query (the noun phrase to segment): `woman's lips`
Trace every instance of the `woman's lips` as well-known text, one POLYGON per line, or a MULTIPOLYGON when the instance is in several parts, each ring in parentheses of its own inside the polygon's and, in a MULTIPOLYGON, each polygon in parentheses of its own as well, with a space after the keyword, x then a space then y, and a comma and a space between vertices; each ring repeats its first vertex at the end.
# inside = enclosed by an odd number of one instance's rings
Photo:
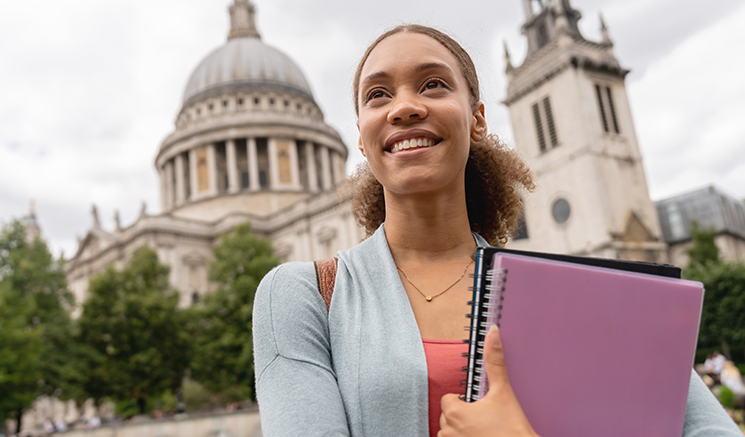
POLYGON ((430 147, 439 143, 442 139, 431 132, 421 129, 412 129, 412 130, 396 132, 387 139, 385 146, 385 150, 393 154, 404 150, 408 150, 416 148, 423 148, 430 147))
POLYGON ((431 139, 419 137, 420 138, 405 139, 394 143, 389 152, 393 154, 403 150, 407 150, 417 148, 423 148, 430 147, 435 145, 435 141, 431 139))

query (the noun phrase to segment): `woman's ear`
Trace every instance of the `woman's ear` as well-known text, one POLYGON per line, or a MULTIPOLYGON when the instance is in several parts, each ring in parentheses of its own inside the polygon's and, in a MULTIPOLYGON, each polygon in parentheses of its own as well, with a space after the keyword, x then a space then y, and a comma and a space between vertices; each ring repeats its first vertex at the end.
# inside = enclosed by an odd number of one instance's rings
MULTIPOLYGON (((358 140, 358 148, 363 156, 364 158, 365 156, 366 158, 361 136, 362 135, 359 135, 358 140)), ((358 133, 359 131, 359 122, 357 122, 356 125, 358 129, 358 133)))
POLYGON ((474 142, 478 142, 482 140, 486 137, 487 133, 487 126, 484 113, 484 104, 481 102, 479 102, 473 113, 473 122, 471 130, 471 138, 474 142))

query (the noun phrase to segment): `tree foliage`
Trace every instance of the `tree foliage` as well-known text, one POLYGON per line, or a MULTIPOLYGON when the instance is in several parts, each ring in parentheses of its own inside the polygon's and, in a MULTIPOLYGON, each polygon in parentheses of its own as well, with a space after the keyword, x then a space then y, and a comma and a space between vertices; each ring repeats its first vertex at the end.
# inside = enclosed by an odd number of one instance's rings
POLYGON ((105 272, 91 278, 89 285, 89 296, 83 306, 83 311, 79 321, 81 341, 91 346, 95 352, 87 357, 88 377, 84 384, 85 393, 96 400, 108 397, 118 400, 134 400, 143 413, 148 398, 170 390, 174 391, 180 386, 189 359, 190 341, 185 330, 186 322, 178 307, 179 295, 169 284, 169 267, 160 263, 155 252, 146 245, 136 250, 125 267, 119 271, 110 266, 105 272))
POLYGON ((252 314, 255 292, 260 281, 280 260, 274 256, 270 243, 252 233, 249 222, 238 226, 231 232, 222 236, 220 244, 214 248, 215 259, 209 266, 209 280, 220 284, 216 291, 205 296, 202 302, 190 309, 190 329, 193 334, 195 350, 191 364, 191 378, 199 382, 214 393, 225 393, 229 389, 243 399, 250 397, 255 399, 252 342, 252 314))
POLYGON ((730 359, 737 363, 745 363, 745 264, 725 262, 720 259, 718 248, 714 243, 715 233, 711 230, 700 230, 695 225, 692 234, 694 244, 687 252, 690 257, 690 262, 684 274, 685 278, 702 282, 705 288, 705 293, 697 351, 697 361, 703 361, 708 354, 715 350, 720 350, 730 359))
POLYGON ((4 226, 0 233, 0 394, 0 421, 8 417, 19 418, 24 410, 31 406, 34 400, 41 395, 54 395, 63 400, 76 398, 79 394, 75 378, 80 375, 80 370, 71 355, 78 349, 72 343, 72 324, 68 312, 74 305, 73 295, 68 291, 61 260, 54 260, 45 242, 39 238, 31 240, 27 237, 23 223, 16 220, 4 226))
POLYGON ((715 242, 716 230, 712 228, 707 228, 701 229, 697 222, 693 221, 691 233, 693 244, 686 252, 689 257, 689 262, 688 269, 705 269, 707 264, 712 263, 720 262, 719 250, 715 242))
POLYGON ((39 393, 37 381, 43 379, 39 363, 44 354, 44 345, 41 335, 42 327, 29 325, 27 318, 24 313, 33 311, 28 304, 23 307, 9 303, 14 300, 9 285, 0 281, 0 394, 0 431, 6 419, 12 418, 17 419, 25 408, 29 408, 39 393))

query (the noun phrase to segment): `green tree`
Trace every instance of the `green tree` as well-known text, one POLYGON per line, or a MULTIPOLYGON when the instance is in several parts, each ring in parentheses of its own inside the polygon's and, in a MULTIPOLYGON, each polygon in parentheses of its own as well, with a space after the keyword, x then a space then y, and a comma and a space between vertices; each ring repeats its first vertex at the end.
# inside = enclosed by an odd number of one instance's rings
POLYGON ((80 339, 92 347, 95 353, 88 356, 88 374, 84 386, 85 393, 96 400, 108 397, 121 401, 132 400, 138 405, 140 413, 144 413, 148 398, 159 395, 168 390, 174 391, 180 387, 189 359, 190 345, 183 313, 178 308, 179 294, 168 285, 169 267, 159 263, 156 252, 145 246, 135 250, 125 268, 119 271, 110 266, 105 272, 90 279, 88 299, 84 303, 80 322, 80 339))
POLYGON ((692 225, 691 235, 693 244, 686 252, 689 257, 688 269, 704 269, 708 263, 715 263, 720 261, 719 250, 715 242, 716 230, 712 228, 701 229, 695 220, 692 225))
POLYGON ((717 247, 714 241, 716 234, 713 230, 702 230, 695 226, 692 232, 693 245, 687 252, 690 257, 690 262, 684 273, 684 278, 703 282, 705 289, 705 293, 697 351, 697 361, 703 361, 707 355, 715 350, 720 350, 730 359, 738 363, 745 363, 745 265, 741 263, 732 263, 721 261, 717 247))
POLYGON ((72 341, 72 325, 69 314, 74 305, 73 295, 67 290, 61 259, 55 261, 44 241, 37 237, 32 240, 27 237, 23 223, 15 219, 0 230, 0 394, 0 419, 11 417, 17 420, 18 430, 23 411, 40 395, 54 395, 63 400, 75 398, 78 394, 75 375, 79 374, 75 361, 70 359, 70 354, 77 350, 72 341))
POLYGON ((10 304, 14 297, 7 283, 0 282, 0 394, 0 431, 7 419, 14 419, 18 421, 16 432, 20 431, 20 418, 24 410, 30 406, 39 394, 38 381, 43 378, 39 364, 45 352, 44 344, 41 337, 42 331, 41 327, 29 325, 26 314, 32 311, 29 304, 21 307, 16 304, 10 304))
POLYGON ((222 236, 220 244, 214 248, 215 260, 209 265, 209 279, 219 284, 219 288, 206 296, 201 302, 190 309, 190 323, 195 348, 191 364, 191 378, 203 384, 205 388, 215 393, 225 393, 229 391, 242 400, 250 397, 255 400, 252 342, 252 314, 255 292, 260 281, 280 260, 273 255, 272 246, 268 241, 253 234, 249 222, 238 226, 231 232, 222 236))

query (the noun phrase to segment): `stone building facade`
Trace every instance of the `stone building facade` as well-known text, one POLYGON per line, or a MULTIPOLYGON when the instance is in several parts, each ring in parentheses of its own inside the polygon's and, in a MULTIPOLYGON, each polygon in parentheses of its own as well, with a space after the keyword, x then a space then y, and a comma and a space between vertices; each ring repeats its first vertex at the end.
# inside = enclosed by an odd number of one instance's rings
POLYGON ((149 215, 144 205, 136 223, 123 228, 117 218, 114 230, 103 230, 94 206, 93 226, 81 240, 75 255, 65 263, 68 281, 79 302, 85 300, 89 278, 112 264, 121 268, 135 248, 146 244, 157 250, 160 260, 171 266, 171 284, 181 292, 181 305, 186 306, 211 289, 206 270, 220 236, 249 220, 255 233, 269 238, 282 261, 304 261, 328 257, 359 242, 364 235, 352 217, 348 201, 339 201, 335 190, 345 179, 345 167, 348 151, 339 134, 324 122, 324 117, 300 68, 285 54, 263 42, 256 26, 255 6, 248 0, 236 0, 230 8, 231 28, 226 43, 206 56, 189 77, 173 132, 162 142, 155 161, 160 180, 161 214, 149 215))
POLYGON ((659 217, 664 239, 668 243, 670 260, 673 264, 683 267, 688 265, 689 259, 686 251, 693 245, 691 233, 695 222, 701 230, 712 230, 716 233, 715 242, 719 249, 721 258, 728 261, 745 262, 745 201, 733 198, 717 188, 711 186, 655 202, 659 217))
POLYGON ((606 25, 602 25, 602 42, 585 40, 578 27, 581 13, 571 7, 569 0, 544 1, 522 0, 526 16, 522 31, 528 41, 527 56, 520 66, 513 66, 506 46, 505 54, 508 91, 503 103, 508 107, 518 150, 534 172, 537 184, 536 192, 526 197, 522 232, 508 244, 512 248, 635 260, 668 262, 667 247, 662 238, 656 210, 649 196, 646 179, 625 85, 626 69, 617 61, 606 25))
MULTIPOLYGON (((248 0, 235 0, 230 9, 231 27, 226 43, 206 56, 189 77, 173 132, 162 142, 155 161, 160 180, 161 214, 149 215, 144 206, 136 223, 123 228, 117 218, 115 230, 103 230, 94 207, 93 225, 66 266, 69 283, 79 302, 85 300, 89 277, 112 264, 121 268, 135 248, 145 244, 157 249, 161 260, 171 266, 171 282, 181 293, 181 306, 186 306, 211 289, 206 270, 219 237, 243 221, 250 221, 254 231, 270 240, 283 261, 305 261, 328 257, 359 242, 365 234, 354 221, 348 201, 337 199, 336 188, 344 181, 347 150, 338 133, 326 123, 300 67, 280 51, 263 42, 256 26, 255 6, 248 0)), ((650 198, 625 84, 626 70, 616 58, 608 30, 601 18, 601 42, 584 39, 577 24, 582 15, 566 1, 522 0, 526 18, 521 30, 528 40, 528 52, 522 64, 515 67, 505 46, 507 93, 503 103, 508 106, 517 148, 534 172, 539 189, 526 197, 521 232, 508 243, 511 248, 647 261, 684 263, 682 243, 663 233, 667 225, 650 198)), ((741 254, 742 235, 730 233, 733 239, 724 256, 741 254)))

